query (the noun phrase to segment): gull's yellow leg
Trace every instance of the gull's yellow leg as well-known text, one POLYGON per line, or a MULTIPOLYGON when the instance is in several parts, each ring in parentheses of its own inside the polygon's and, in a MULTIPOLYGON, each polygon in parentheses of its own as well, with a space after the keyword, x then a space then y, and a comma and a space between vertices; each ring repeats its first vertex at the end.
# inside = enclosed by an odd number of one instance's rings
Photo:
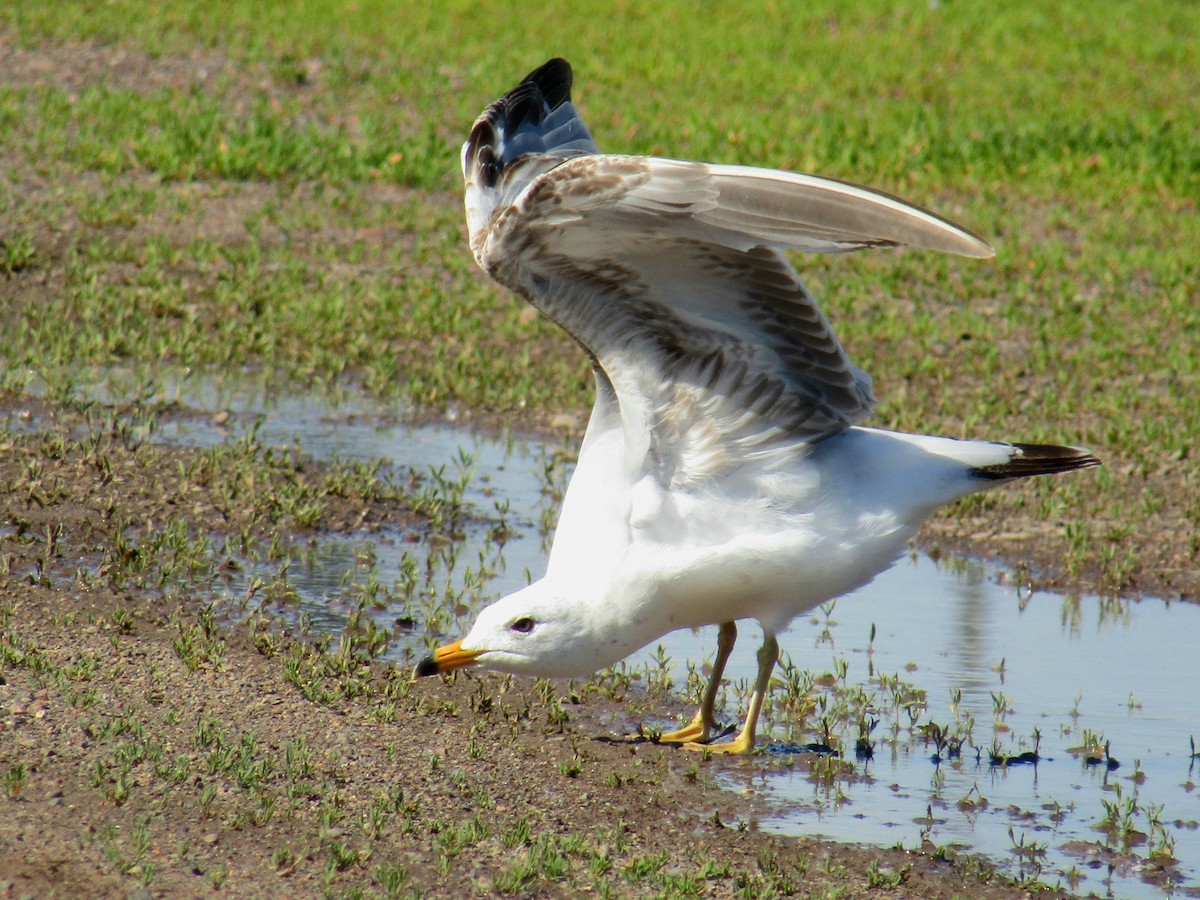
POLYGON ((701 742, 709 740, 716 726, 715 715, 715 701, 726 664, 736 641, 737 631, 735 622, 722 622, 718 635, 718 652, 702 700, 702 704, 689 724, 681 729, 660 735, 658 739, 659 743, 678 743, 701 742))
POLYGON ((763 644, 758 653, 758 671, 753 695, 743 728, 739 735, 730 742, 708 744, 696 742, 683 744, 685 749, 698 750, 706 750, 712 753, 730 754, 745 753, 753 749, 755 738, 757 721, 769 684, 771 674, 779 656, 779 646, 773 633, 765 631, 763 644))

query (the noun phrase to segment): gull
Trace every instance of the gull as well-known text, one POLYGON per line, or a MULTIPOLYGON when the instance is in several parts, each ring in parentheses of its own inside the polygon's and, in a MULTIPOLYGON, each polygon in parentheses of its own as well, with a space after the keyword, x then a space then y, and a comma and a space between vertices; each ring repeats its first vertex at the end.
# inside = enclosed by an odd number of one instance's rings
POLYGON ((758 718, 779 653, 777 635, 795 617, 868 582, 898 559, 930 512, 947 502, 1012 480, 1099 465, 1092 453, 1077 447, 970 440, 895 432, 859 425, 876 404, 869 375, 853 364, 783 251, 838 252, 900 245, 979 258, 993 255, 985 241, 944 218, 878 191, 833 179, 759 168, 601 153, 571 101, 572 71, 566 60, 552 58, 480 114, 461 152, 470 247, 481 268, 562 327, 585 350, 594 370, 597 396, 560 513, 544 577, 483 609, 465 637, 418 663, 416 675, 431 675, 473 664, 503 672, 549 677, 588 676, 675 629, 719 625, 717 652, 699 709, 689 723, 657 740, 724 754, 753 749, 758 718), (758 620, 763 633, 753 694, 739 735, 721 744, 714 701, 743 619, 758 620))

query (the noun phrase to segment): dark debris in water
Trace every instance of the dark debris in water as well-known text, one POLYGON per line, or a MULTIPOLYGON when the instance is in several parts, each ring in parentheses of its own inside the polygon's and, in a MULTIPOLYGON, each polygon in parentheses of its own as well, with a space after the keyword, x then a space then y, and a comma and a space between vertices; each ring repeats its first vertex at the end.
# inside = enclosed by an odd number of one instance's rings
POLYGON ((1035 751, 1026 751, 1019 754, 1013 755, 998 754, 993 752, 989 752, 989 764, 994 767, 999 767, 1030 764, 1035 765, 1047 759, 1041 756, 1035 751))
MULTIPOLYGON (((856 758, 860 760, 869 760, 873 758, 873 742, 870 737, 878 725, 880 720, 873 718, 859 720, 859 735, 856 741, 855 752, 856 758)), ((874 624, 872 630, 872 641, 874 638, 874 624)))
POLYGON ((930 757, 930 761, 937 766, 945 759, 957 759, 961 757, 961 750, 964 736, 953 733, 950 729, 931 721, 921 726, 919 730, 927 745, 933 743, 935 751, 930 757))
POLYGON ((770 749, 774 753, 795 754, 810 753, 835 757, 840 757, 840 752, 826 742, 812 742, 804 744, 790 742, 779 744, 771 744, 770 749))
POLYGON ((1119 761, 1111 756, 1110 751, 1110 742, 1105 742, 1103 756, 1089 754, 1084 759, 1084 765, 1088 767, 1103 766, 1109 771, 1117 769, 1120 765, 1119 761))

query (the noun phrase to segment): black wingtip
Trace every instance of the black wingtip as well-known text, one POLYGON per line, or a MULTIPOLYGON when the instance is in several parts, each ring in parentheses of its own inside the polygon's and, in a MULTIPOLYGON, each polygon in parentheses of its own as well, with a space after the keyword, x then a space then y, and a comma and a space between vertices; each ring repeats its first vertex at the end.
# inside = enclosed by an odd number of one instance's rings
POLYGON ((1089 451, 1083 448, 1067 446, 1036 444, 1012 444, 1013 454, 1008 462, 974 469, 973 473, 979 477, 991 479, 1009 479, 1048 474, 1054 474, 1102 465, 1101 461, 1089 451))
POLYGON ((423 677, 438 674, 439 670, 438 664, 432 655, 421 660, 415 667, 414 674, 417 677, 423 677))
POLYGON ((571 65, 564 58, 554 57, 531 72, 523 79, 523 83, 531 83, 535 85, 551 109, 555 109, 563 103, 570 100, 573 77, 571 65))
POLYGON ((569 62, 560 58, 553 58, 531 72, 519 83, 485 111, 485 117, 491 124, 501 126, 508 134, 512 134, 526 124, 539 125, 545 117, 569 101, 573 77, 569 62))

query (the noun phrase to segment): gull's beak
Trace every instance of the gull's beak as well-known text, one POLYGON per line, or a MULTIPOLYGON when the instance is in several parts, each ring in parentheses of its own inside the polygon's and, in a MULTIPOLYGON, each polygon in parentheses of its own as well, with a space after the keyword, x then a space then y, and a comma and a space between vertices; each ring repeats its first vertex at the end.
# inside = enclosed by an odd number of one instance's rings
POLYGON ((438 648, 433 655, 420 661, 415 670, 415 676, 419 677, 443 673, 472 664, 483 651, 462 649, 461 640, 438 648))

